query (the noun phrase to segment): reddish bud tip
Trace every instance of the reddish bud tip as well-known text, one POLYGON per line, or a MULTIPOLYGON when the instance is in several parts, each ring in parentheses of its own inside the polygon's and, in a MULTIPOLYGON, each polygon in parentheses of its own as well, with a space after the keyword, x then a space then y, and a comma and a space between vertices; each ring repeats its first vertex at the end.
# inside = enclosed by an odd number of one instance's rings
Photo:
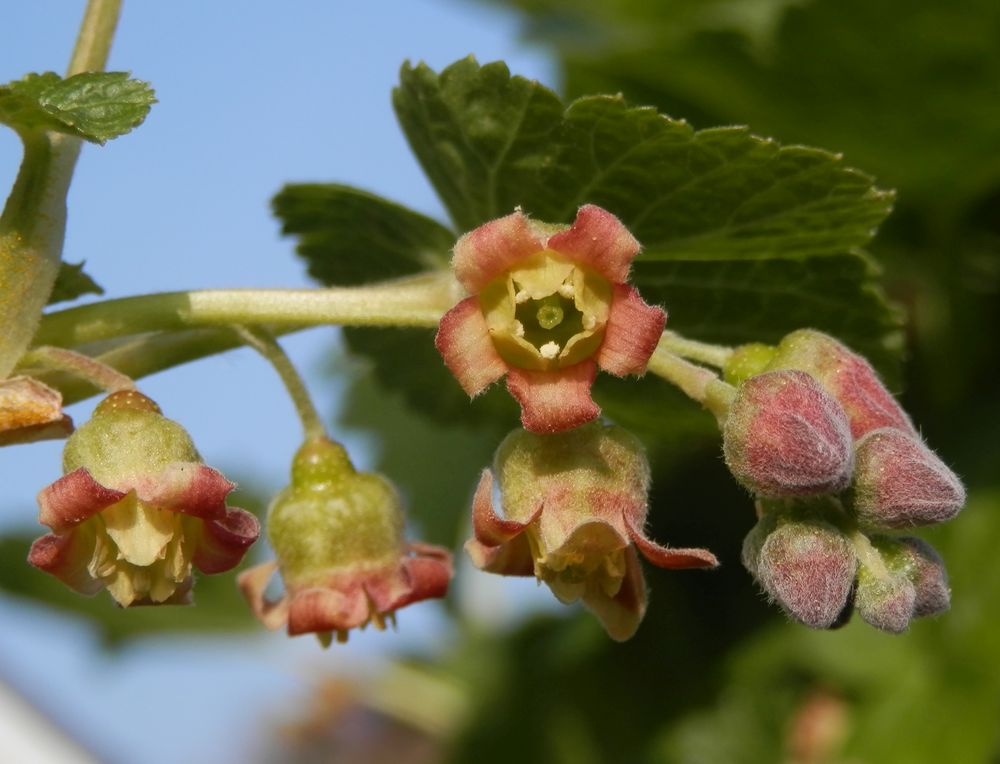
POLYGON ((838 618, 847 606, 857 567, 856 557, 848 539, 835 527, 825 522, 779 521, 776 529, 767 536, 757 557, 757 579, 768 594, 794 619, 813 628, 831 628, 838 622, 838 618))
POLYGON ((797 369, 807 372, 816 378, 826 390, 836 398, 845 410, 855 440, 875 428, 892 427, 913 432, 913 427, 907 415, 881 381, 868 361, 832 337, 811 329, 802 329, 783 337, 769 369, 797 369))
POLYGON ((939 523, 954 517, 965 503, 965 490, 957 476, 917 437, 894 428, 882 428, 869 433, 857 442, 855 453, 856 465, 853 492, 853 506, 861 523, 872 527, 901 528, 939 523))
POLYGON ((804 496, 840 492, 849 484, 853 461, 849 424, 841 407, 810 375, 799 371, 786 370, 765 373, 747 380, 739 389, 730 409, 723 435, 725 461, 736 479, 754 493, 766 497, 804 496))
POLYGON ((895 540, 901 546, 897 564, 901 564, 907 576, 916 589, 914 616, 921 617, 939 614, 950 608, 950 590, 947 574, 943 560, 932 546, 923 540, 915 537, 902 537, 895 540))

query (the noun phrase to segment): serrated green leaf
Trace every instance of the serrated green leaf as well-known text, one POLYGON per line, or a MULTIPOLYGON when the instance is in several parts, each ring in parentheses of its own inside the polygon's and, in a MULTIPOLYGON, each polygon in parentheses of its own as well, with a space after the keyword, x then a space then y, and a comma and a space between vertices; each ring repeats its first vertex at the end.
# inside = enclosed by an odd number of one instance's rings
POLYGON ((307 261, 310 275, 324 284, 352 285, 406 275, 424 270, 447 267, 456 235, 440 223, 378 196, 347 186, 336 184, 288 184, 271 200, 274 213, 282 222, 282 234, 298 236, 297 253, 307 261))
MULTIPOLYGON (((511 76, 505 64, 497 62, 481 66, 471 57, 459 61, 437 74, 424 64, 401 67, 400 84, 393 92, 393 103, 399 120, 413 150, 460 231, 468 231, 486 221, 511 211, 538 186, 545 164, 552 160, 553 134, 562 119, 563 104, 553 92, 533 81, 511 76)), ((527 203, 528 211, 536 211, 527 203)))
POLYGON ((74 300, 86 294, 104 294, 103 288, 94 281, 83 269, 85 262, 74 264, 62 262, 54 285, 48 301, 48 305, 74 300))
POLYGON ((63 133, 101 144, 130 131, 144 120, 155 100, 154 94, 148 83, 130 78, 126 72, 86 72, 64 79, 49 71, 41 75, 33 74, 0 87, 0 121, 20 131, 48 130, 63 133))

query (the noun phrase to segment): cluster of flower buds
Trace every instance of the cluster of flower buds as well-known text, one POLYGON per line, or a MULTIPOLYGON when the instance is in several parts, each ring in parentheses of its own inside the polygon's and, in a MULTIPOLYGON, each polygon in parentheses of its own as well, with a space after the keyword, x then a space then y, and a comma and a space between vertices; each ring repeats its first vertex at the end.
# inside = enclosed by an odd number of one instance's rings
POLYGON ((513 431, 501 444, 495 456, 493 470, 484 470, 474 499, 473 518, 474 535, 465 548, 478 569, 505 575, 537 576, 564 604, 580 600, 598 617, 613 640, 627 640, 637 630, 646 610, 646 589, 637 552, 658 567, 673 569, 715 567, 719 562, 705 549, 680 549, 664 547, 647 538, 644 531, 648 508, 649 468, 641 443, 622 427, 592 423, 563 434, 540 435, 521 430, 513 431), (498 482, 502 517, 493 508, 494 479, 498 482))
POLYGON ((92 418, 69 437, 63 454, 64 476, 39 493, 40 521, 53 531, 33 542, 28 561, 82 593, 93 594, 106 587, 119 606, 190 603, 193 566, 205 574, 221 573, 236 566, 260 532, 256 517, 242 510, 226 506, 225 499, 235 486, 215 470, 203 464, 187 432, 179 424, 163 416, 157 404, 137 391, 131 390, 111 394, 96 407, 92 418))
POLYGON ((847 620, 853 606, 864 620, 885 631, 904 631, 912 618, 946 610, 949 600, 944 564, 928 544, 911 537, 892 538, 879 532, 940 523, 956 515, 966 500, 961 481, 924 443, 907 416, 867 361, 834 339, 811 329, 788 334, 775 349, 755 344, 737 350, 727 369, 727 378, 738 385, 723 428, 725 460, 735 477, 756 496, 762 517, 745 542, 744 563, 764 588, 793 618, 816 628, 830 628, 847 620))
POLYGON ((347 640, 348 631, 372 623, 381 630, 394 619, 395 610, 417 601, 445 596, 452 573, 451 555, 446 549, 403 540, 404 521, 398 494, 389 482, 377 474, 356 472, 342 446, 324 437, 307 440, 295 455, 291 472, 291 484, 276 496, 268 512, 268 537, 278 559, 247 570, 239 576, 239 585, 259 620, 270 629, 286 625, 289 635, 315 633, 324 645, 329 645, 334 635, 342 642, 347 640), (286 589, 283 597, 273 602, 264 595, 269 580, 279 569, 286 589))

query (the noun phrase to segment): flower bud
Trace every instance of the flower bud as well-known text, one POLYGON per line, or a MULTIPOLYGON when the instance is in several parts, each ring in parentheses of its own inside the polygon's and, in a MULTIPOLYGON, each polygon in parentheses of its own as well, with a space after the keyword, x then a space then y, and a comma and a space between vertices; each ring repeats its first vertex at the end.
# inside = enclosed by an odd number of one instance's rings
POLYGON ((870 432, 857 441, 855 452, 856 467, 854 477, 852 505, 861 523, 870 527, 901 528, 939 523, 954 517, 965 503, 965 490, 959 478, 916 436, 893 428, 881 428, 870 432))
POLYGON ((913 583, 902 573, 887 570, 881 574, 863 564, 859 565, 855 597, 855 609, 863 620, 878 629, 892 633, 901 633, 906 630, 914 614, 917 593, 913 583))
POLYGON ((950 593, 947 574, 943 561, 934 548, 924 540, 914 537, 891 538, 883 536, 872 537, 872 542, 880 552, 887 567, 895 574, 905 576, 915 588, 914 617, 921 617, 938 614, 950 608, 950 593))
POLYGON ((815 330, 805 329, 793 332, 782 339, 768 369, 796 369, 809 373, 841 404, 847 415, 853 437, 857 439, 873 429, 884 427, 893 427, 908 432, 915 432, 909 418, 866 360, 833 338, 815 330))
POLYGON ((756 577, 766 592, 794 619, 813 628, 830 628, 838 624, 839 617, 848 605, 857 567, 857 561, 851 542, 833 525, 820 520, 795 520, 785 517, 777 520, 774 530, 767 535, 756 556, 756 577))
POLYGON ((569 432, 544 436, 518 430, 508 435, 497 451, 493 471, 485 470, 475 496, 473 515, 474 536, 465 547, 474 564, 482 570, 508 575, 533 575, 547 584, 559 600, 566 603, 582 600, 598 617, 613 640, 626 640, 635 632, 645 613, 646 591, 636 549, 657 566, 668 568, 710 567, 718 564, 714 556, 704 549, 671 549, 652 542, 645 534, 649 469, 641 443, 623 428, 594 422, 569 432), (494 510, 492 500, 494 472, 499 483, 503 517, 494 510))
POLYGON ((226 496, 235 486, 219 473, 203 464, 187 432, 177 423, 164 417, 154 402, 135 390, 114 393, 97 406, 91 419, 68 439, 63 455, 65 475, 39 494, 40 520, 54 532, 33 542, 28 561, 82 593, 92 594, 105 587, 120 605, 187 603, 192 582, 192 565, 208 575, 235 567, 259 534, 259 525, 252 514, 225 505, 226 496))
POLYGON ((418 600, 444 596, 452 573, 450 553, 439 547, 405 542, 400 499, 393 486, 379 475, 356 472, 342 446, 324 438, 306 442, 293 459, 291 484, 276 496, 268 512, 268 537, 278 559, 242 573, 239 584, 258 618, 271 629, 286 624, 289 635, 313 632, 327 645, 335 632, 339 641, 346 641, 348 630, 374 623, 379 630, 394 619, 395 610, 418 600), (273 572, 280 569, 287 593, 275 603, 265 598, 264 590, 273 572))
POLYGON ((764 373, 749 379, 740 386, 731 407, 724 427, 723 442, 726 464, 739 482, 757 495, 771 498, 837 493, 849 485, 853 459, 849 426, 842 408, 810 375, 800 371, 787 370, 764 373))
POLYGON ((736 347, 725 363, 723 370, 725 381, 731 385, 738 386, 748 379, 766 371, 776 352, 776 348, 762 343, 751 343, 736 347))

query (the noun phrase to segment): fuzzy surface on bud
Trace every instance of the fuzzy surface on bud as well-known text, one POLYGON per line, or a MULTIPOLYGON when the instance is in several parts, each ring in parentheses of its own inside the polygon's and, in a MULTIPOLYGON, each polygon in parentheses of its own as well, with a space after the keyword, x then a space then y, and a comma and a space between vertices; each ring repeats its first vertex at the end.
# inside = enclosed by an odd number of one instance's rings
POLYGON ((92 594, 105 587, 120 606, 189 602, 193 567, 209 575, 235 567, 259 534, 259 523, 249 512, 226 506, 225 499, 235 486, 215 470, 203 464, 187 432, 179 424, 163 416, 155 402, 134 390, 112 394, 96 407, 93 417, 70 437, 63 452, 64 476, 39 493, 40 521, 53 531, 33 543, 28 561, 81 593, 92 594))
POLYGON ((520 211, 489 222, 462 236, 454 247, 453 268, 457 279, 469 295, 442 317, 435 343, 445 363, 467 393, 474 397, 506 374, 508 390, 521 406, 523 427, 539 433, 560 432, 594 420, 601 412, 589 393, 598 368, 619 376, 643 373, 664 328, 666 316, 662 309, 646 304, 634 288, 626 284, 631 263, 641 247, 616 216, 595 205, 583 205, 571 227, 533 221, 520 211))
POLYGON ((268 537, 278 559, 241 573, 238 584, 259 620, 271 629, 286 626, 290 636, 314 632, 325 645, 336 635, 338 641, 346 641, 349 630, 372 624, 381 630, 394 621, 396 610, 415 601, 445 596, 452 573, 451 553, 441 547, 405 541, 400 499, 393 485, 380 475, 356 472, 342 446, 324 438, 306 441, 294 457, 291 483, 274 498, 268 513, 268 537), (286 593, 276 602, 265 597, 265 589, 273 573, 280 570, 286 593))
POLYGON ((857 441, 855 448, 856 465, 851 503, 860 523, 869 527, 894 529, 941 523, 954 517, 964 505, 966 496, 961 481, 916 435, 893 428, 881 428, 870 432, 857 441))
POLYGON ((649 468, 640 442, 623 428, 594 422, 565 434, 542 436, 519 430, 508 435, 496 453, 493 470, 484 470, 474 498, 473 515, 474 537, 466 543, 466 551, 478 569, 505 575, 536 576, 564 603, 580 600, 599 618, 612 639, 625 640, 634 634, 646 610, 646 589, 636 550, 655 565, 665 568, 715 567, 717 560, 708 550, 667 548, 654 542, 645 535, 649 468), (499 484, 500 513, 493 507, 494 480, 499 484))
POLYGON ((756 495, 771 498, 837 493, 849 486, 853 464, 851 434, 846 415, 840 405, 808 373, 792 370, 765 372, 750 378, 739 387, 729 411, 723 431, 723 447, 726 464, 736 479, 756 495))
POLYGON ((766 592, 793 619, 810 627, 824 629, 839 625, 841 615, 849 605, 857 568, 857 559, 849 539, 835 526, 822 520, 764 516, 745 542, 743 555, 744 563, 766 592))
POLYGON ((773 357, 767 368, 771 370, 794 369, 809 373, 841 404, 847 415, 853 436, 856 440, 873 429, 892 427, 909 432, 915 432, 909 417, 883 383, 867 360, 832 337, 813 329, 801 329, 786 335, 777 347, 773 357))

